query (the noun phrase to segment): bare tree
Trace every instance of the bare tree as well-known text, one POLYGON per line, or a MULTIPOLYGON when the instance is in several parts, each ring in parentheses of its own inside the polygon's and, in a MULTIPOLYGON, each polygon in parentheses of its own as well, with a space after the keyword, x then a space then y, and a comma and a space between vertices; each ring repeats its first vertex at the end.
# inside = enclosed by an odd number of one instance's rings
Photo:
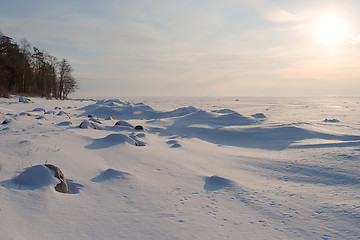
POLYGON ((73 70, 69 62, 64 58, 59 62, 59 99, 63 99, 67 98, 68 94, 69 94, 75 91, 78 87, 76 80, 72 75, 73 70))
POLYGON ((78 84, 75 78, 71 76, 66 79, 65 79, 63 91, 63 98, 65 98, 66 99, 69 94, 75 92, 78 88, 78 84))

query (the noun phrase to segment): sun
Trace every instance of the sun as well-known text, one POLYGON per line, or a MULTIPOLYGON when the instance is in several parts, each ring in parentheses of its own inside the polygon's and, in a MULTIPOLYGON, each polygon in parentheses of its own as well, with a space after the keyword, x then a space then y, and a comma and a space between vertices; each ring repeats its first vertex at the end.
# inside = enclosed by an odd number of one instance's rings
POLYGON ((345 38, 347 31, 347 24, 345 20, 336 16, 327 16, 319 25, 318 30, 318 34, 320 38, 321 41, 326 44, 333 45, 339 42, 343 39, 345 38))

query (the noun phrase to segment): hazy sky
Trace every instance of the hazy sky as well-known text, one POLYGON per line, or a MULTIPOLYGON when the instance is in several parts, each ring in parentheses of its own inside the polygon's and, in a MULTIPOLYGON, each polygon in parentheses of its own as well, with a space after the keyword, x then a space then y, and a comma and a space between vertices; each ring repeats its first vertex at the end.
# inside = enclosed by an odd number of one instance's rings
POLYGON ((360 0, 301 0, 164 0, 60 0, 0 0, 0 31, 18 41, 25 37, 34 46, 47 51, 60 58, 67 58, 75 69, 74 76, 79 80, 81 88, 76 95, 81 96, 206 96, 210 95, 223 96, 291 96, 314 95, 360 95, 360 0))

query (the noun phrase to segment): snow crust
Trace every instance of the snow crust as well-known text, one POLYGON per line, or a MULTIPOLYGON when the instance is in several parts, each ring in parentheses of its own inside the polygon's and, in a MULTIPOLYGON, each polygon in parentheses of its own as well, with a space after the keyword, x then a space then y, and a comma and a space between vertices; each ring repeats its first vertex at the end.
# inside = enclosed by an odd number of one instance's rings
POLYGON ((9 99, 0 98, 0 136, 0 239, 212 239, 360 239, 360 98, 331 97, 323 98, 169 98, 77 99, 64 101, 33 98, 29 102, 14 96, 9 99), (58 181, 43 163, 49 163, 60 167, 66 178, 70 194, 57 193, 54 188, 58 181), (144 126, 142 131, 134 129, 139 125, 144 126))

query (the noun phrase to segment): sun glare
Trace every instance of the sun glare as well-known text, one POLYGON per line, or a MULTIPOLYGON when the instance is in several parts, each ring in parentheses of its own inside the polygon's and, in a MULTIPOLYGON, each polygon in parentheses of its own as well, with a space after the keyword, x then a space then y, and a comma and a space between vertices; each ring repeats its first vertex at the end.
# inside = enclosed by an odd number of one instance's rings
POLYGON ((332 16, 334 17, 328 17, 322 21, 322 22, 319 26, 318 33, 321 40, 323 42, 330 45, 333 45, 338 42, 345 38, 347 31, 347 24, 343 19, 336 17, 332 16))

